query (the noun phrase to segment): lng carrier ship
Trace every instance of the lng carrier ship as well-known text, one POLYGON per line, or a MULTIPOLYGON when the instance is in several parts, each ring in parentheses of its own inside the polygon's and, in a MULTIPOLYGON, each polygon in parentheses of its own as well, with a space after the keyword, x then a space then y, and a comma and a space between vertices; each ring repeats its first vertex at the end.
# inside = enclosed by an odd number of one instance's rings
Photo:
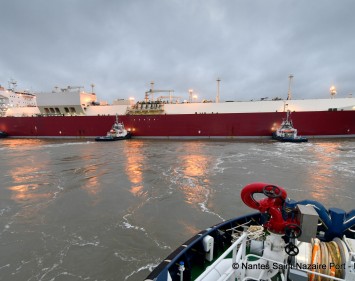
POLYGON ((6 132, 9 137, 47 138, 91 138, 106 134, 107 130, 111 127, 117 116, 133 137, 158 138, 222 138, 227 139, 250 138, 269 138, 286 116, 286 112, 290 111, 294 126, 298 129, 299 134, 309 137, 355 137, 355 97, 335 98, 335 89, 331 90, 330 98, 320 99, 292 99, 290 87, 292 75, 290 81, 288 95, 285 99, 276 98, 271 100, 220 102, 219 93, 219 78, 218 83, 216 101, 197 102, 190 90, 188 100, 181 101, 175 96, 173 90, 155 90, 153 81, 150 90, 146 91, 144 100, 136 103, 133 99, 117 100, 110 104, 99 102, 94 91, 86 92, 83 87, 54 88, 53 92, 45 92, 32 93, 28 91, 15 91, 16 82, 11 82, 13 86, 6 89, 0 86, 0 131, 6 132), (165 94, 159 98, 157 94, 165 94))

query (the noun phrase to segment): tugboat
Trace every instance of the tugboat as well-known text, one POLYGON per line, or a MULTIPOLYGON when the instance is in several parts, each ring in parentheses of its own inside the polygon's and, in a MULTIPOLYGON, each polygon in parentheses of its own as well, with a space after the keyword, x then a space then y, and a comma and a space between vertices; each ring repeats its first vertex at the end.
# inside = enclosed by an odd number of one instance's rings
POLYGON ((292 120, 290 118, 290 111, 287 111, 287 114, 286 119, 283 120, 280 127, 272 134, 272 138, 279 141, 284 142, 307 142, 308 140, 307 138, 303 137, 297 135, 297 130, 293 126, 292 120))
POLYGON ((112 127, 110 131, 107 132, 106 136, 102 136, 98 137, 95 138, 95 141, 115 141, 119 140, 130 139, 131 137, 131 132, 127 131, 125 128, 123 123, 118 121, 118 118, 116 114, 116 120, 112 127))
POLYGON ((343 210, 336 208, 327 209, 317 201, 305 200, 297 202, 288 198, 285 189, 268 183, 257 182, 245 186, 241 192, 241 199, 248 206, 260 212, 235 218, 221 223, 202 231, 179 247, 155 268, 145 280, 150 281, 186 280, 184 281, 197 280, 201 281, 224 280, 302 281, 335 280, 345 281, 355 280, 355 209, 347 213, 343 210))
POLYGON ((8 137, 8 134, 6 132, 2 131, 0 131, 0 138, 4 138, 8 137))

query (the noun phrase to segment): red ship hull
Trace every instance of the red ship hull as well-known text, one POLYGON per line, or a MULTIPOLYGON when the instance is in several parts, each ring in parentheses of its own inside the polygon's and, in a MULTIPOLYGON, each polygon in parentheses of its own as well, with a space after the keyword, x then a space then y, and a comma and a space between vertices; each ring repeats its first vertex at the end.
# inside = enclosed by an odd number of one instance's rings
MULTIPOLYGON (((243 137, 247 138, 270 137, 273 131, 281 122, 285 116, 285 112, 270 112, 266 113, 236 113, 214 114, 186 114, 152 115, 127 115, 119 116, 119 120, 123 122, 126 128, 131 130, 133 137, 148 137, 171 138, 177 137, 206 138, 234 138, 243 137)), ((0 117, 0 130, 8 133, 10 137, 58 137, 68 137, 81 138, 105 135, 107 131, 115 120, 115 116, 44 116, 40 117, 0 117)), ((355 111, 316 111, 312 112, 292 112, 292 120, 300 135, 319 137, 355 137, 355 111)))

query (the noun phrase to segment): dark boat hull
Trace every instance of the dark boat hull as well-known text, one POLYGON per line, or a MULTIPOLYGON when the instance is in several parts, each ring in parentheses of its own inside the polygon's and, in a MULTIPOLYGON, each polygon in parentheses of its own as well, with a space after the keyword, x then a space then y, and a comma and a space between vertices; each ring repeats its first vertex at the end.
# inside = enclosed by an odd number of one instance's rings
POLYGON ((131 138, 131 134, 129 132, 126 136, 122 137, 106 137, 108 136, 97 137, 96 136, 95 141, 101 142, 105 142, 116 141, 129 139, 131 138))
MULTIPOLYGON (((241 230, 246 225, 262 225, 265 220, 265 216, 260 213, 255 213, 232 219, 228 221, 218 224, 200 232, 180 246, 160 263, 149 275, 144 281, 153 281, 180 280, 179 263, 183 262, 185 266, 184 277, 184 281, 195 280, 198 275, 211 264, 205 260, 205 253, 203 247, 203 239, 208 235, 214 238, 215 253, 220 253, 232 244, 231 239, 232 241, 230 230, 239 226, 241 230)), ((344 231, 341 236, 346 235, 347 238, 355 239, 355 232, 349 228, 344 231)), ((317 229, 318 233, 325 232, 328 228, 322 224, 319 224, 317 229)), ((324 236, 318 238, 324 241, 324 236)), ((305 202, 306 205, 311 202, 305 202)))
POLYGON ((282 142, 290 142, 295 143, 308 142, 308 139, 303 137, 292 138, 282 137, 276 136, 274 133, 272 137, 275 140, 282 142))
POLYGON ((0 134, 0 138, 4 138, 8 137, 8 134, 5 132, 1 131, 0 134))
MULTIPOLYGON (((180 280, 179 275, 178 266, 181 261, 185 262, 186 268, 184 272, 184 280, 195 280, 194 272, 189 270, 193 264, 197 264, 201 261, 204 262, 203 240, 203 238, 209 235, 215 238, 215 251, 223 251, 231 245, 232 236, 230 231, 226 231, 248 222, 252 222, 255 224, 261 224, 261 213, 256 213, 254 214, 246 215, 223 222, 200 232, 184 243, 168 256, 163 262, 159 264, 145 280, 164 281, 168 280, 168 275, 169 273, 173 280, 180 280)), ((201 268, 209 265, 207 264, 201 264, 201 268)))

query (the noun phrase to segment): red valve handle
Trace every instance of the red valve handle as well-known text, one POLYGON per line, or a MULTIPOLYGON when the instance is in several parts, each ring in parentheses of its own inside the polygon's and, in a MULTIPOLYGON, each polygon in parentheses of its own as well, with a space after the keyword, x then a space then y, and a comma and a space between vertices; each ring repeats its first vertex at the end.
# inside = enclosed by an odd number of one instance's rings
POLYGON ((257 183, 253 183, 246 186, 242 189, 241 194, 241 198, 244 203, 251 208, 259 210, 261 212, 266 212, 269 208, 273 207, 282 206, 287 197, 287 193, 283 188, 273 185, 265 183, 259 182, 257 183), (267 196, 267 198, 259 200, 254 199, 253 195, 257 193, 263 194, 267 196))
POLYGON ((283 234, 285 233, 285 227, 291 223, 295 223, 294 221, 288 220, 284 220, 282 213, 282 209, 285 201, 287 197, 287 193, 283 188, 273 185, 265 183, 259 182, 250 184, 244 187, 241 192, 241 198, 244 203, 251 208, 259 210, 262 213, 268 213, 271 219, 263 225, 269 230, 276 233, 283 234), (267 197, 259 200, 254 199, 254 194, 258 193, 263 194, 267 197))

